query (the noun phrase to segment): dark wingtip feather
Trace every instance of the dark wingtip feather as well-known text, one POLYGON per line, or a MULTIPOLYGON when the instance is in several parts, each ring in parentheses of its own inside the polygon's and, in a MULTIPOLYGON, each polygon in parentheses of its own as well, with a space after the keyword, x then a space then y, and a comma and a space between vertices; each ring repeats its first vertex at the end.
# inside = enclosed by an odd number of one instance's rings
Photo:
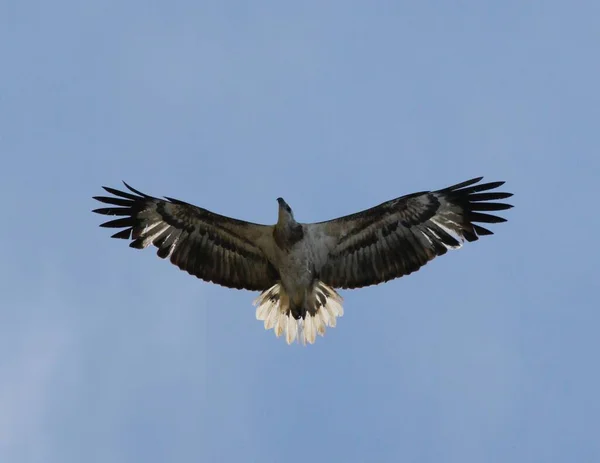
POLYGON ((490 182, 483 184, 477 185, 477 187, 483 189, 484 186, 486 190, 489 190, 497 188, 505 184, 505 181, 497 181, 495 182, 490 182))
POLYGON ((126 218, 122 218, 113 220, 100 224, 100 227, 107 228, 115 228, 132 227, 135 225, 135 221, 136 220, 131 217, 124 217, 126 218))
POLYGON ((125 199, 117 197, 96 196, 92 198, 102 203, 113 205, 126 207, 130 207, 133 203, 133 200, 129 199, 125 199))
POLYGON ((444 192, 453 191, 458 189, 472 185, 478 183, 485 177, 481 176, 479 177, 473 178, 469 180, 453 185, 450 186, 439 191, 444 192))
POLYGON ((126 187, 127 188, 134 193, 135 193, 140 196, 146 198, 150 197, 149 196, 136 189, 132 187, 124 181, 122 179, 122 182, 126 187))
POLYGON ((475 224, 473 224, 473 227, 479 236, 492 235, 495 234, 491 231, 485 228, 475 224))
POLYGON ((119 190, 109 187, 103 186, 102 188, 106 191, 114 195, 119 197, 124 198, 131 200, 138 200, 140 196, 136 196, 132 194, 119 190))
POLYGON ((504 199, 508 198, 513 196, 513 193, 503 192, 489 192, 487 193, 473 193, 469 195, 469 200, 472 202, 486 201, 504 199))
POLYGON ((129 244, 129 247, 136 249, 143 249, 144 247, 143 243, 143 239, 137 238, 139 239, 136 239, 129 244))
POLYGON ((471 203, 471 211, 495 211, 506 210, 512 208, 513 206, 509 204, 503 203, 483 202, 479 203, 475 202, 476 203, 471 203))
POLYGON ((484 185, 489 188, 487 189, 494 189, 499 187, 505 184, 507 182, 503 180, 499 180, 497 181, 489 182, 481 184, 480 186, 484 186, 484 185))
POLYGON ((493 182, 477 184, 466 188, 458 189, 454 189, 451 191, 455 194, 460 194, 460 195, 476 193, 477 192, 491 190, 497 188, 505 183, 504 181, 499 181, 497 182, 493 182))
POLYGON ((131 235, 132 229, 130 228, 128 228, 126 229, 116 233, 111 236, 112 238, 125 239, 129 239, 131 235))
POLYGON ((507 219, 497 216, 489 214, 482 213, 476 212, 471 212, 468 217, 472 222, 495 223, 499 223, 506 222, 507 219))

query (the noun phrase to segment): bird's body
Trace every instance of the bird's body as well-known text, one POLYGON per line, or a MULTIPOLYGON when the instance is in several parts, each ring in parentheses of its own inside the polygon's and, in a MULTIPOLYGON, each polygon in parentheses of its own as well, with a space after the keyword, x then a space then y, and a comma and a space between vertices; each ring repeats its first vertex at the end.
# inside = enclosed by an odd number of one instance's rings
POLYGON ((297 223, 291 214, 283 210, 278 222, 274 227, 273 234, 274 239, 263 248, 264 253, 279 271, 281 284, 290 299, 290 303, 294 312, 301 313, 305 305, 305 300, 314 283, 319 271, 327 259, 328 246, 324 245, 323 237, 317 237, 308 225, 297 223))
POLYGON ((146 195, 126 185, 134 194, 104 187, 113 197, 94 197, 115 207, 94 210, 99 214, 124 216, 101 225, 106 227, 125 228, 112 237, 132 240, 130 247, 144 248, 152 244, 157 247, 159 257, 167 258, 181 269, 204 280, 233 288, 262 291, 255 302, 257 319, 263 320, 266 329, 274 328, 278 337, 285 332, 288 344, 297 339, 313 344, 317 334, 323 335, 327 326, 335 326, 337 317, 343 316, 342 299, 334 288, 356 288, 384 282, 416 271, 430 260, 460 246, 464 240, 475 241, 479 236, 493 233, 473 222, 494 223, 506 220, 480 211, 499 211, 513 206, 490 201, 510 197, 510 193, 484 192, 500 186, 503 182, 477 184, 481 177, 440 190, 416 193, 404 196, 359 213, 320 223, 297 223, 288 204, 280 197, 277 224, 270 226, 250 223, 219 215, 172 198, 160 199, 146 195))
POLYGON ((315 253, 309 241, 307 239, 293 245, 288 252, 277 247, 274 248, 274 252, 272 258, 273 263, 279 270, 281 280, 281 284, 290 298, 291 303, 302 308, 306 293, 312 284, 316 274, 318 263, 315 259, 315 253))

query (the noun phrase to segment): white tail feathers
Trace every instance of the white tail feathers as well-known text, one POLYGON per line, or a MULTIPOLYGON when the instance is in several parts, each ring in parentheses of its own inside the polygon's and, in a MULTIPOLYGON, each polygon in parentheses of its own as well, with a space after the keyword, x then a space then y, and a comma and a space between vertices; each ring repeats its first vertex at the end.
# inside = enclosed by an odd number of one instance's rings
POLYGON ((265 291, 253 302, 256 307, 256 319, 264 321, 265 330, 273 329, 278 338, 285 332, 287 344, 290 344, 296 340, 304 344, 308 343, 314 344, 317 334, 324 336, 327 326, 336 327, 336 318, 343 316, 342 298, 335 290, 321 282, 317 281, 306 299, 306 312, 303 318, 295 319, 290 308, 290 298, 279 283, 265 291))

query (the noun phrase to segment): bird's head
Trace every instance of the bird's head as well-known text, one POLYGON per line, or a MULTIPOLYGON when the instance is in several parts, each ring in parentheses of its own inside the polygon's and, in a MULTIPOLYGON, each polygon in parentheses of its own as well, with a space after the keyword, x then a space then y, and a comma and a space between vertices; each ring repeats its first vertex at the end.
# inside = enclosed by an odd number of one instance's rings
POLYGON ((278 223, 282 224, 287 223, 295 223, 295 222, 292 210, 289 205, 285 202, 283 198, 279 197, 277 200, 279 205, 278 218, 278 223))

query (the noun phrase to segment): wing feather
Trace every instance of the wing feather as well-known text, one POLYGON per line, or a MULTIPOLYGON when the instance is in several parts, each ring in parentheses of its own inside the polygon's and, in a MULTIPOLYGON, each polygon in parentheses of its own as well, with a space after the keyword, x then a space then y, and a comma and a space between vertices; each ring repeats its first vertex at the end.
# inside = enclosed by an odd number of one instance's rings
POLYGON ((95 196, 96 201, 113 206, 96 209, 93 212, 103 215, 120 216, 99 225, 108 228, 124 228, 111 236, 115 238, 131 240, 129 247, 140 249, 153 245, 157 248, 157 255, 163 259, 169 258, 170 262, 179 268, 203 280, 238 289, 266 290, 278 281, 278 274, 261 249, 261 244, 272 235, 272 227, 243 221, 219 215, 185 202, 171 198, 159 199, 140 192, 123 182, 132 193, 108 187, 103 187, 105 191, 114 196, 95 196))
POLYGON ((513 193, 488 191, 502 186, 504 182, 479 183, 484 177, 479 177, 439 190, 414 193, 389 201, 367 210, 333 220, 311 225, 316 236, 325 235, 328 240, 329 254, 319 273, 319 278, 328 285, 341 288, 355 288, 376 284, 406 275, 418 270, 429 261, 454 249, 461 247, 464 241, 475 241, 481 236, 494 234, 490 231, 474 222, 489 224, 505 222, 504 218, 487 213, 509 209, 512 205, 495 201, 511 197, 513 193))

